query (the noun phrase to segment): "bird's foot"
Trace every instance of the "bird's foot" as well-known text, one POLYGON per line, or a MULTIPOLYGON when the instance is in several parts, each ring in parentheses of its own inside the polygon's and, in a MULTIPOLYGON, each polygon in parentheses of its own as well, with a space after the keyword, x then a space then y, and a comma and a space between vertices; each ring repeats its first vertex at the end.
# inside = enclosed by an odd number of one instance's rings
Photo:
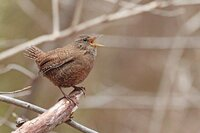
POLYGON ((58 100, 59 101, 65 98, 66 99, 69 101, 71 101, 76 107, 77 103, 75 102, 73 101, 75 100, 71 99, 73 98, 68 95, 65 95, 58 100))
POLYGON ((76 107, 77 103, 75 102, 73 101, 75 100, 73 100, 71 95, 66 95, 62 89, 63 88, 59 87, 60 90, 64 96, 57 101, 59 101, 64 98, 68 99, 67 100, 72 102, 72 104, 73 102, 76 107))
POLYGON ((86 91, 85 87, 81 87, 73 86, 74 90, 72 91, 77 91, 81 90, 82 91, 84 95, 86 95, 85 91, 86 91))

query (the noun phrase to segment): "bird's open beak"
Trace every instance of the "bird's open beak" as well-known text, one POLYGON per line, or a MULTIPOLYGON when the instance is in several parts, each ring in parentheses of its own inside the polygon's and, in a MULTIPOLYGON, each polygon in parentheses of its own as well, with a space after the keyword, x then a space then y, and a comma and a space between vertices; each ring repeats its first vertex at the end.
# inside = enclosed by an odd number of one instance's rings
POLYGON ((104 45, 96 43, 95 44, 95 40, 100 36, 93 36, 95 37, 91 37, 89 41, 90 41, 90 45, 94 47, 103 47, 104 45))
POLYGON ((91 43, 89 44, 95 47, 103 47, 104 45, 96 43, 91 43))

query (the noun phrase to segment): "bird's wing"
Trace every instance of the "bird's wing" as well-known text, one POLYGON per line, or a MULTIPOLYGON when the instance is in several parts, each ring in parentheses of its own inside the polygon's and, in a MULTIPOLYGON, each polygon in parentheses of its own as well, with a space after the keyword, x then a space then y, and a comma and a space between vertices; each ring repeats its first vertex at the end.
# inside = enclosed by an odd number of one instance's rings
POLYGON ((52 50, 54 51, 49 51, 46 55, 45 59, 44 57, 43 60, 38 64, 40 67, 40 72, 42 72, 44 74, 50 70, 57 68, 65 64, 70 63, 74 61, 76 57, 73 54, 72 56, 72 52, 59 48, 60 49, 52 50))

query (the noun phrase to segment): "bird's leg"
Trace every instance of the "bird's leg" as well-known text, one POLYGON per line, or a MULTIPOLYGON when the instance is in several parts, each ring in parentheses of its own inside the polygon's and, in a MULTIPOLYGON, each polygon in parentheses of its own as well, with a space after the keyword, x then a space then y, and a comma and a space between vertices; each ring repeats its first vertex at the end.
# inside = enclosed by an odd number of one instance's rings
POLYGON ((85 96, 85 91, 86 91, 85 87, 83 87, 71 86, 75 89, 72 91, 77 91, 81 90, 85 96))
POLYGON ((75 106, 77 104, 72 100, 74 99, 70 99, 72 98, 68 95, 66 95, 62 89, 62 88, 59 87, 60 90, 64 96, 65 97, 60 98, 59 101, 64 98, 65 98, 70 101, 74 103, 75 106))

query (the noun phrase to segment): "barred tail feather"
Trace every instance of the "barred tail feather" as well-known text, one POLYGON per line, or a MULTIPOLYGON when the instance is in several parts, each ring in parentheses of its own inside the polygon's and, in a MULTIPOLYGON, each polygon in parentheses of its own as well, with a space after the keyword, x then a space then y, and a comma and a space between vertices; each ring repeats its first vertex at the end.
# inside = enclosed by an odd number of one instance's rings
POLYGON ((40 56, 42 56, 40 55, 44 53, 44 52, 38 48, 34 46, 32 46, 26 49, 24 55, 25 53, 25 56, 31 59, 35 60, 40 56))

